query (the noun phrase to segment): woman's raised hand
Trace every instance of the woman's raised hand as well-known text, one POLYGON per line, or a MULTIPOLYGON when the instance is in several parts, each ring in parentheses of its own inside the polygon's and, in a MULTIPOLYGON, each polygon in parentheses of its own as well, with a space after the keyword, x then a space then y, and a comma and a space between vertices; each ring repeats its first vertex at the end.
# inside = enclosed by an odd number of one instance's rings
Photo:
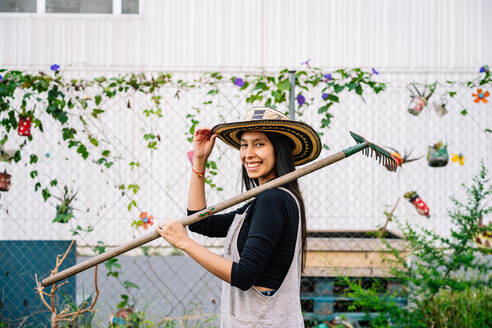
POLYGON ((205 165, 206 162, 214 146, 215 140, 218 135, 212 133, 210 128, 199 128, 195 131, 193 143, 194 147, 194 163, 196 162, 200 165, 205 165))

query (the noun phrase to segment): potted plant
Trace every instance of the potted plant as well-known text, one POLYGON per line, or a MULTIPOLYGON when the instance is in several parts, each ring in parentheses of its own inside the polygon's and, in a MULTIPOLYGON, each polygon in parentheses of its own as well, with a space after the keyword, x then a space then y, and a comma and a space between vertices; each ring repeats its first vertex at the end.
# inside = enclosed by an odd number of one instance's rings
POLYGON ((8 191, 10 187, 11 181, 11 175, 7 173, 6 169, 5 168, 4 172, 0 172, 0 191, 8 191))
POLYGON ((415 207, 417 211, 420 215, 426 216, 428 218, 430 217, 430 213, 429 208, 425 202, 419 196, 416 191, 411 191, 404 194, 404 197, 408 199, 410 203, 412 203, 415 207))
POLYGON ((18 135, 23 136, 29 137, 31 134, 31 124, 32 120, 31 116, 27 115, 22 115, 19 117, 18 130, 18 135))
POLYGON ((447 149, 447 145, 445 144, 441 141, 440 141, 435 144, 431 146, 428 147, 428 151, 427 156, 428 165, 432 167, 439 167, 446 166, 448 162, 449 158, 449 157, 447 149))
POLYGON ((407 87, 411 94, 411 101, 408 110, 409 113, 417 117, 422 111, 425 106, 427 106, 427 102, 434 92, 436 87, 437 83, 434 83, 429 85, 425 85, 423 90, 418 89, 415 83, 410 84, 413 88, 407 87))
POLYGON ((62 203, 56 206, 56 215, 52 222, 67 223, 73 216, 73 209, 71 203, 74 199, 78 192, 69 191, 67 186, 64 186, 64 192, 63 197, 52 196, 57 199, 62 203))

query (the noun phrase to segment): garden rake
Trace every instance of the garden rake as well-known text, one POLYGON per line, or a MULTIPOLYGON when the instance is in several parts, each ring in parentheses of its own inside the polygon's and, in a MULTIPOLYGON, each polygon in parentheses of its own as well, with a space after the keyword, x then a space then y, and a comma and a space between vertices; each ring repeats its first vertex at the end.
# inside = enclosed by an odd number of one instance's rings
MULTIPOLYGON (((397 165, 389 152, 357 134, 350 132, 351 135, 357 143, 355 146, 350 147, 324 158, 302 167, 294 171, 279 177, 227 200, 186 217, 179 221, 186 226, 204 219, 209 216, 249 199, 268 189, 276 188, 310 173, 346 158, 361 151, 367 156, 375 155, 376 159, 390 171, 396 171, 397 165)), ((160 235, 155 231, 149 233, 101 254, 73 266, 42 280, 41 284, 46 287, 92 267, 96 265, 142 245, 160 237, 160 235)))

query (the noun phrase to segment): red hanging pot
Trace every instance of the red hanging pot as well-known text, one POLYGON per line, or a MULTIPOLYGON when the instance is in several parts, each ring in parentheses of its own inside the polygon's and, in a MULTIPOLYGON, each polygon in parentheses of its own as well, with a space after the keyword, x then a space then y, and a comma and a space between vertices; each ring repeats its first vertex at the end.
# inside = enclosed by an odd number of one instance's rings
POLYGON ((419 214, 430 218, 429 209, 426 203, 417 195, 416 195, 410 199, 410 202, 414 205, 416 209, 419 214))
POLYGON ((21 136, 25 136, 29 137, 31 134, 31 117, 29 116, 27 117, 20 117, 19 119, 18 130, 18 134, 21 136))
POLYGON ((415 191, 405 193, 404 197, 407 198, 410 203, 413 204, 419 214, 428 218, 430 217, 430 211, 428 206, 427 205, 415 191))
POLYGON ((8 191, 10 186, 11 180, 11 175, 6 172, 6 170, 5 169, 3 173, 0 172, 0 191, 8 191))

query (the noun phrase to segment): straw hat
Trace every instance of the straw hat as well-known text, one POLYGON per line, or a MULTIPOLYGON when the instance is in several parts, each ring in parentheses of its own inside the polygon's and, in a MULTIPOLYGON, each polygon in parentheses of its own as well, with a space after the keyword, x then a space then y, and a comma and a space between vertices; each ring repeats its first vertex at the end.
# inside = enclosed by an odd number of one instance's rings
POLYGON ((294 145, 293 156, 295 165, 299 165, 307 163, 317 158, 321 151, 321 142, 319 137, 315 130, 308 125, 302 122, 290 120, 287 116, 280 112, 271 108, 265 107, 255 107, 248 110, 243 121, 237 122, 219 124, 212 128, 212 133, 216 133, 220 139, 229 145, 240 150, 240 140, 239 138, 240 132, 249 131, 274 132, 284 135, 291 139, 294 145))

